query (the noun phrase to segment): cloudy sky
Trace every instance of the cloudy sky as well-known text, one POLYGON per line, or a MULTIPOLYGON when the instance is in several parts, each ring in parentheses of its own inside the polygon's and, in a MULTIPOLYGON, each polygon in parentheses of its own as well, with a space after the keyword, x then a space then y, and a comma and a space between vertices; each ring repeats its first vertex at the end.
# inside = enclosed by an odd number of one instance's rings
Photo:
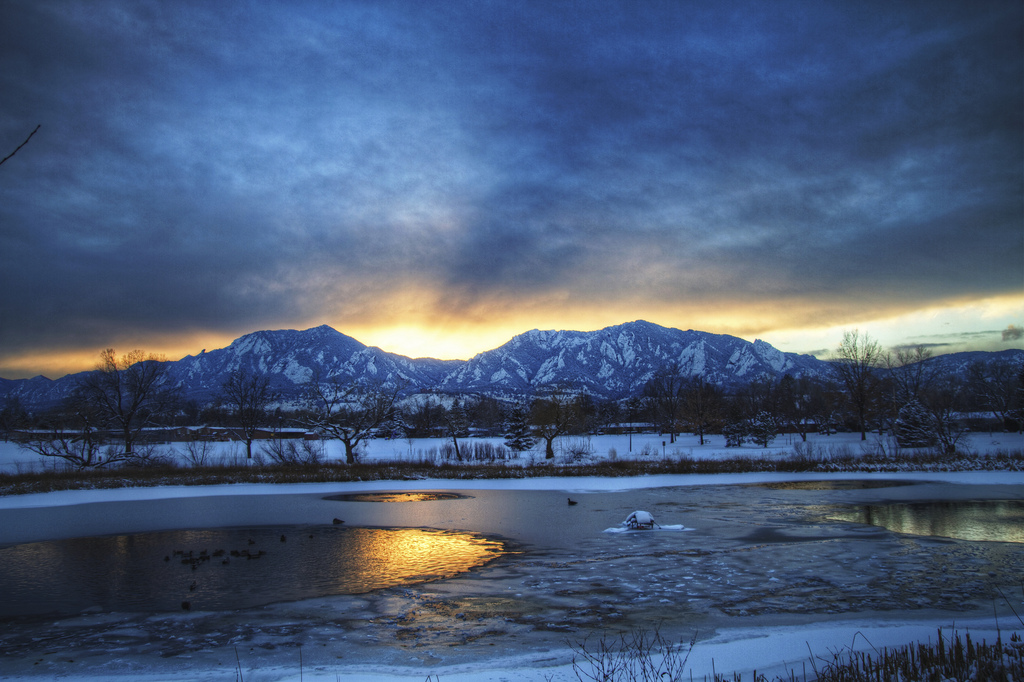
POLYGON ((590 330, 637 319, 766 341, 786 351, 822 353, 837 346, 843 329, 860 329, 887 345, 927 344, 936 351, 1024 347, 1024 6, 1018 0, 945 2, 488 2, 484 1, 192 2, 4 0, 0 5, 0 158, 37 133, 0 167, 0 377, 11 378, 89 369, 103 348, 141 348, 175 358, 224 345, 247 331, 329 325, 366 343, 411 356, 467 358, 531 328, 590 330))

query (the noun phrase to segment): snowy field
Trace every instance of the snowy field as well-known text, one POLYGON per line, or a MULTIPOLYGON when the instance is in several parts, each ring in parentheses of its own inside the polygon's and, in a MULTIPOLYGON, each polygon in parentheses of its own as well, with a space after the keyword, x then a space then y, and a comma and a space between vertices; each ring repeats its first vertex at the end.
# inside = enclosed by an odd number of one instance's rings
MULTIPOLYGON (((932 500, 1024 500, 1024 473, 990 472, 830 474, 829 482, 866 482, 865 489, 785 489, 784 481, 821 481, 823 474, 741 474, 592 478, 222 486, 72 491, 0 498, 0 547, 57 537, 143 533, 165 528, 234 525, 239 514, 254 526, 311 523, 329 514, 344 515, 347 524, 455 528, 512 538, 528 550, 453 579, 365 595, 342 595, 221 614, 86 614, 32 627, 0 623, 0 680, 233 680, 244 680, 394 682, 435 676, 442 681, 574 680, 569 643, 591 634, 662 623, 663 633, 675 641, 699 635, 686 667, 695 679, 710 679, 713 671, 804 675, 811 653, 829 660, 833 652, 935 640, 939 629, 989 640, 1020 627, 1008 608, 1024 613, 1019 577, 1024 573, 1024 554, 1017 543, 923 538, 827 517, 832 506, 932 500), (448 489, 468 493, 470 500, 419 505, 324 502, 324 494, 448 489), (688 530, 635 537, 607 532, 634 508, 651 508, 662 524, 688 530), (161 505, 194 512, 169 519, 146 512, 161 505), (1012 603, 994 603, 996 586, 1012 603), (567 509, 566 495, 580 503, 567 509)), ((702 448, 691 435, 662 450, 662 437, 634 435, 630 454, 628 436, 591 437, 592 457, 661 457, 784 456, 794 444, 782 436, 769 448, 728 449, 715 437, 702 448)), ((415 459, 443 441, 373 441, 362 455, 366 460, 415 459)), ((1022 448, 1020 434, 974 434, 966 444, 976 452, 1022 448)), ((7 471, 40 466, 37 456, 2 443, 0 461, 7 471)), ((815 447, 871 451, 854 433, 812 440, 815 447)), ((225 444, 221 457, 238 458, 238 445, 225 444)), ((329 457, 344 456, 330 443, 329 457)), ((526 456, 541 461, 542 450, 526 456)))
MULTIPOLYGON (((555 440, 556 461, 643 460, 684 457, 710 459, 734 457, 775 458, 789 456, 798 446, 820 457, 851 454, 855 456, 883 451, 890 454, 896 450, 891 437, 872 434, 863 442, 857 433, 841 433, 828 436, 810 434, 805 445, 797 434, 781 435, 767 448, 746 444, 740 447, 726 448, 722 435, 706 436, 703 446, 693 434, 680 434, 673 444, 667 435, 649 434, 587 436, 564 436, 555 440), (582 456, 573 453, 589 453, 582 456)), ((437 454, 452 441, 444 438, 422 438, 418 439, 374 439, 361 444, 359 454, 361 461, 440 461, 437 454)), ((961 451, 980 454, 1024 449, 1024 433, 968 433, 961 442, 961 451)), ((37 470, 57 464, 11 442, 2 442, 0 446, 0 472, 11 473, 37 470)), ((210 463, 245 463, 245 449, 243 444, 235 442, 211 443, 210 463)), ((542 442, 507 462, 514 467, 545 462, 542 442)), ((189 463, 184 443, 168 443, 157 446, 157 453, 170 456, 183 465, 189 463)), ((322 441, 325 460, 345 461, 344 447, 338 440, 322 441)), ((503 438, 468 438, 459 440, 461 448, 471 448, 474 444, 503 445, 503 438)), ((255 442, 252 449, 258 458, 262 444, 255 442)))

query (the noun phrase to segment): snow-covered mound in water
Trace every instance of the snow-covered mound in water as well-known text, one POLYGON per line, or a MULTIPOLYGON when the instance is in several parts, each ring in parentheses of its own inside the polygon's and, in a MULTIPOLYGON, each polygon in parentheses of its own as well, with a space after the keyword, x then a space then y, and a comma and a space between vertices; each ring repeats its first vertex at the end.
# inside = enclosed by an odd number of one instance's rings
POLYGON ((690 531, 695 529, 685 527, 684 525, 670 525, 656 526, 653 528, 631 528, 624 526, 619 526, 606 529, 602 532, 609 533, 649 533, 663 531, 690 531))

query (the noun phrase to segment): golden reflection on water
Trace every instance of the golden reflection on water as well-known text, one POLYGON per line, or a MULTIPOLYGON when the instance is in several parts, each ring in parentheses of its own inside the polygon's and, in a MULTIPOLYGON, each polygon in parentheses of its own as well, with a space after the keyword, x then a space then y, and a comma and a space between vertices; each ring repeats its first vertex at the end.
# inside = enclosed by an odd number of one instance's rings
POLYGON ((940 502, 876 505, 868 505, 847 510, 833 511, 828 515, 830 519, 879 526, 895 532, 913 535, 942 537, 974 541, 990 541, 1024 543, 1024 501, 967 501, 963 502, 940 502))
POLYGON ((323 498, 327 500, 338 501, 371 502, 391 503, 400 502, 416 502, 471 499, 471 496, 457 493, 443 492, 412 491, 410 492, 387 492, 359 493, 335 495, 323 498))
POLYGON ((420 528, 380 528, 329 526, 313 527, 269 527, 174 531, 29 543, 0 549, 0 617, 46 613, 73 614, 90 608, 105 611, 179 611, 186 600, 194 610, 229 610, 338 594, 359 594, 390 587, 402 587, 425 581, 447 578, 483 566, 505 552, 503 542, 471 533, 420 528))
POLYGON ((384 532, 378 529, 348 528, 349 538, 343 551, 360 557, 359 563, 353 563, 348 556, 335 556, 337 566, 346 568, 336 573, 337 586, 340 592, 357 593, 390 586, 411 584, 425 580, 449 577, 482 565, 499 556, 504 548, 501 542, 470 534, 424 529, 390 529, 384 532))

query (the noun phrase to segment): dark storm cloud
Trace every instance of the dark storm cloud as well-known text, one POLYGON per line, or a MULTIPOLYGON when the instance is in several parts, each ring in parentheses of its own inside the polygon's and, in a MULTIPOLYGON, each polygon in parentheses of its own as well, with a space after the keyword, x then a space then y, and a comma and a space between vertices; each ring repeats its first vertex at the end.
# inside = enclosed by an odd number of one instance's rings
MULTIPOLYGON (((470 235, 456 279, 490 276, 499 287, 510 270, 504 263, 527 262, 540 251, 529 226, 550 217, 571 240, 580 261, 594 245, 594 231, 614 231, 626 242, 637 232, 661 231, 665 250, 650 257, 669 260, 683 269, 710 253, 726 268, 744 268, 757 280, 768 270, 779 289, 879 290, 911 281, 922 297, 1004 291, 1020 283, 1020 46, 1015 42, 1020 15, 1008 4, 980 14, 967 6, 938 8, 935 14, 865 5, 860 13, 785 4, 777 15, 755 15, 755 7, 736 6, 737 11, 666 17, 655 12, 582 17, 573 28, 586 38, 573 41, 539 30, 519 75, 530 112, 511 127, 523 139, 520 172, 513 172, 488 222, 470 235), (484 246, 500 252, 501 268, 474 267, 484 246), (543 184, 520 181, 528 166, 543 174, 543 184)), ((540 274, 544 278, 577 277, 575 268, 540 274)))
POLYGON ((37 136, 0 171, 0 356, 45 344, 105 346, 115 330, 248 329, 302 323, 325 313, 363 311, 409 285, 439 288, 452 311, 495 296, 528 298, 557 288, 585 299, 629 294, 663 302, 699 296, 754 299, 819 295, 925 302, 1020 291, 1024 246, 1021 225, 1024 107, 1023 10, 1018 2, 878 3, 419 3, 415 2, 273 3, 23 2, 0 4, 0 149, 5 155, 41 122, 37 136))

